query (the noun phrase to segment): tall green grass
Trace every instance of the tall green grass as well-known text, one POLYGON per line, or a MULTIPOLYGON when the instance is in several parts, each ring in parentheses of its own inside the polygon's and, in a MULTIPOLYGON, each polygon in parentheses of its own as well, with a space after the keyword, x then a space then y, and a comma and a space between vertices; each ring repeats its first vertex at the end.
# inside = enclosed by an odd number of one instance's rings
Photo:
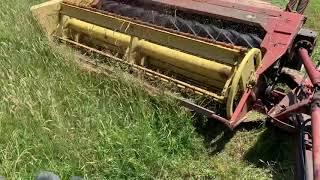
POLYGON ((145 179, 186 179, 190 178, 227 179, 274 179, 291 178, 293 172, 290 136, 272 128, 266 129, 262 122, 252 127, 245 125, 234 132, 229 131, 219 124, 195 118, 181 108, 173 101, 164 96, 153 97, 147 94, 135 79, 119 72, 115 77, 110 78, 80 70, 74 62, 73 51, 65 47, 57 47, 51 46, 30 15, 29 9, 32 5, 40 3, 40 0, 1 0, 0 5, 0 168, 0 174, 11 179, 32 179, 35 173, 44 170, 56 172, 65 179, 72 175, 82 176, 91 179, 124 179, 128 178, 145 179))

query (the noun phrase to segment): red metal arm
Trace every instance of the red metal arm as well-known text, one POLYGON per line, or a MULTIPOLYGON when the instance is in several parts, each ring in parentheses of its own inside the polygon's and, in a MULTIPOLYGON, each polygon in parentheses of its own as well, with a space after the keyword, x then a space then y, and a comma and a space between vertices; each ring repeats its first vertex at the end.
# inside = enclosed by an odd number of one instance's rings
POLYGON ((312 136, 312 142, 313 162, 313 168, 314 180, 320 180, 320 88, 319 90, 320 84, 320 73, 317 69, 309 55, 308 51, 304 48, 300 48, 298 52, 301 59, 303 63, 311 81, 314 87, 315 91, 311 107, 311 114, 312 136))
POLYGON ((300 48, 299 50, 299 54, 307 72, 312 83, 315 87, 318 85, 320 85, 320 73, 315 66, 310 56, 309 57, 309 52, 305 49, 304 48, 300 48))

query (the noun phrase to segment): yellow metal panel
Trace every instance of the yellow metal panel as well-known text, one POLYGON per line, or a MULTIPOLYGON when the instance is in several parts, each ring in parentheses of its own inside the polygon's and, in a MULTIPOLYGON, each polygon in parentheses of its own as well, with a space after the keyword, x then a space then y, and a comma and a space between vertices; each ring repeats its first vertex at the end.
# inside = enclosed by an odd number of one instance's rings
POLYGON ((160 60, 155 60, 149 59, 148 61, 148 65, 150 65, 153 67, 157 67, 161 69, 168 70, 168 72, 174 72, 183 76, 186 81, 196 82, 197 84, 198 85, 203 88, 206 87, 206 89, 207 89, 214 92, 218 92, 222 89, 224 88, 225 82, 223 82, 217 81, 211 78, 206 77, 201 75, 200 74, 187 71, 186 70, 167 63, 160 60))
POLYGON ((213 60, 209 60, 205 59, 192 55, 188 54, 169 48, 151 43, 141 39, 138 46, 144 54, 149 56, 158 58, 168 63, 186 70, 187 71, 197 73, 212 79, 217 80, 224 82, 230 77, 232 73, 231 70, 232 68, 223 64, 218 63, 213 60))
POLYGON ((243 48, 237 47, 231 48, 197 39, 174 33, 157 28, 147 25, 138 23, 122 18, 106 14, 101 13, 87 9, 83 8, 62 3, 61 14, 76 18, 83 21, 118 32, 131 35, 138 38, 147 40, 151 42, 171 48, 178 49, 187 53, 207 59, 212 59, 219 60, 220 63, 224 63, 232 65, 236 63, 238 60, 243 58, 244 54, 247 50, 243 48), (243 56, 240 59, 239 56, 243 56))
POLYGON ((49 36, 53 34, 57 28, 57 27, 59 23, 59 13, 61 6, 61 4, 62 0, 52 0, 38 5, 32 6, 30 10, 31 10, 32 14, 40 25, 44 30, 49 36))
MULTIPOLYGON (((160 59, 163 61, 173 65, 190 72, 197 73, 208 78, 222 82, 227 81, 232 74, 232 67, 220 63, 214 62, 217 60, 209 60, 205 59, 192 55, 173 49, 155 44, 144 40, 139 40, 135 45, 138 51, 151 57, 155 59, 160 59)), ((81 32, 99 40, 115 45, 124 46, 129 46, 131 38, 130 36, 120 33, 82 21, 72 18, 66 21, 66 26, 73 29, 73 30, 81 32)))
POLYGON ((110 30, 91 24, 78 20, 74 18, 71 18, 66 21, 65 26, 68 28, 74 29, 88 35, 93 38, 100 40, 104 40, 103 41, 116 46, 127 47, 129 46, 130 41, 131 37, 127 35, 110 30))

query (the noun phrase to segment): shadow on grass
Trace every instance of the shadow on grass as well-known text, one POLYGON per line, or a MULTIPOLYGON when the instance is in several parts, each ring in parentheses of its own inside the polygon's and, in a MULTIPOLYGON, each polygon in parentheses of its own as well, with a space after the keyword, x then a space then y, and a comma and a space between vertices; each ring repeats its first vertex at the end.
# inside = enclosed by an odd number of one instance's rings
POLYGON ((260 134, 254 146, 249 149, 246 153, 244 157, 247 161, 254 164, 258 167, 263 167, 268 168, 272 171, 273 179, 294 179, 294 172, 295 150, 295 134, 290 134, 278 128, 271 126, 270 125, 267 129, 260 134))
POLYGON ((218 122, 211 120, 207 120, 207 119, 203 117, 195 116, 194 126, 198 134, 199 134, 203 137, 205 145, 211 155, 213 155, 223 150, 225 146, 235 134, 235 132, 230 130, 224 125, 218 122))
POLYGON ((204 139, 205 145, 208 149, 210 154, 213 155, 223 150, 225 146, 231 139, 236 133, 239 130, 244 130, 248 131, 256 129, 261 127, 262 122, 260 121, 254 121, 242 123, 234 130, 233 131, 228 128, 223 124, 213 120, 207 120, 206 118, 197 116, 196 118, 195 116, 194 126, 198 134, 200 134, 204 139))
POLYGON ((259 129, 263 128, 260 133, 257 134, 257 138, 255 143, 250 149, 246 151, 243 157, 244 160, 257 167, 269 169, 273 175, 273 179, 293 179, 294 169, 294 135, 286 132, 282 130, 271 125, 266 127, 265 123, 262 121, 257 121, 247 122, 240 124, 238 128, 233 131, 230 130, 222 124, 215 121, 210 120, 206 120, 202 118, 197 117, 194 123, 196 130, 204 139, 205 144, 211 156, 220 152, 224 149, 226 144, 231 140, 238 130, 239 131, 245 130, 247 131, 259 129))

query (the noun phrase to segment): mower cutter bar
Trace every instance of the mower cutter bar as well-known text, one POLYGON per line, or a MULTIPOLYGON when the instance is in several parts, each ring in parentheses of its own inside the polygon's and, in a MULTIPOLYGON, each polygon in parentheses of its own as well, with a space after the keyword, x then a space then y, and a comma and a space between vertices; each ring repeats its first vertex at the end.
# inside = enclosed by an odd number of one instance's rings
MULTIPOLYGON (((190 90, 197 94, 207 96, 209 97, 214 95, 210 92, 194 86, 172 78, 154 71, 142 67, 137 65, 128 63, 122 59, 116 57, 85 45, 74 41, 56 36, 53 36, 58 40, 72 45, 79 49, 85 50, 94 53, 101 55, 107 58, 106 60, 120 63, 126 65, 131 70, 137 71, 141 75, 141 74, 147 77, 155 78, 159 80, 167 83, 174 84, 176 88, 183 90, 181 91, 186 91, 190 92, 190 90)), ((181 97, 179 97, 168 92, 164 92, 165 94, 174 98, 179 101, 180 104, 185 107, 196 112, 204 115, 208 117, 208 118, 212 118, 224 124, 231 129, 235 127, 231 122, 224 118, 220 116, 215 112, 211 110, 205 108, 190 101, 181 97)), ((94 60, 80 56, 78 57, 81 61, 94 67, 102 68, 102 73, 107 74, 113 73, 108 67, 104 65, 105 63, 94 60)), ((152 88, 145 82, 145 87, 156 93, 161 93, 153 88, 152 88)))

